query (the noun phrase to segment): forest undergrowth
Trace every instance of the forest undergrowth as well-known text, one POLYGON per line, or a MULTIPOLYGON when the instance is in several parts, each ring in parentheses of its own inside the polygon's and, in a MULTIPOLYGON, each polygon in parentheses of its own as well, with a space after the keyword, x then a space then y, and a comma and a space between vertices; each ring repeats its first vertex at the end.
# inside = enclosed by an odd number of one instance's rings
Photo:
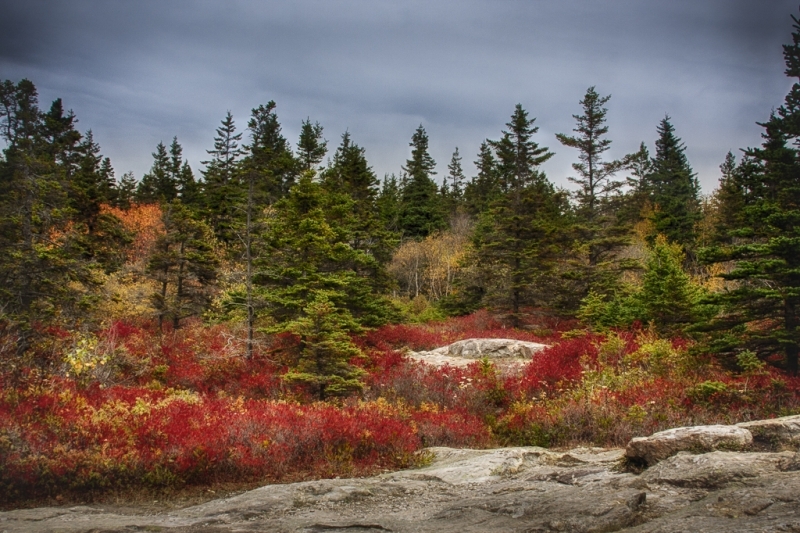
POLYGON ((195 319, 179 330, 160 333, 154 323, 117 322, 90 335, 51 329, 39 349, 59 356, 59 372, 42 372, 34 366, 6 368, 0 380, 0 492, 4 506, 29 501, 92 499, 125 490, 173 491, 181 488, 292 481, 341 476, 360 476, 425 464, 427 446, 484 447, 523 445, 562 447, 579 445, 622 446, 632 437, 682 425, 737 422, 800 412, 800 381, 755 360, 741 360, 737 371, 723 368, 711 358, 695 352, 689 340, 663 337, 642 326, 601 334, 579 329, 574 321, 531 325, 524 329, 507 328, 484 310, 468 316, 424 324, 383 326, 355 339, 363 355, 351 361, 365 372, 363 393, 321 403, 281 377, 289 370, 281 355, 295 340, 289 334, 265 339, 251 359, 242 357, 241 332, 224 324, 210 327, 195 319), (502 370, 484 358, 465 368, 429 366, 408 360, 403 351, 429 349, 466 338, 499 337, 541 342, 550 346, 518 370, 502 370))

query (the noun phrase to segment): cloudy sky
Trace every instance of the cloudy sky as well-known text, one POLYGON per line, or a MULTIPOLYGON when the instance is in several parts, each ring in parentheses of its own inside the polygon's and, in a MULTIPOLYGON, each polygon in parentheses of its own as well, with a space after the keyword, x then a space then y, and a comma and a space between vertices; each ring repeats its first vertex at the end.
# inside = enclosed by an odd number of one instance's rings
POLYGON ((242 130, 253 107, 274 99, 285 136, 295 145, 302 119, 321 122, 332 149, 346 129, 362 147, 379 176, 398 171, 409 154, 408 140, 419 123, 426 128, 441 177, 456 145, 462 151, 468 176, 474 173, 473 161, 483 138, 498 138, 516 103, 521 103, 541 128, 536 140, 557 153, 544 167, 552 181, 564 185, 577 153, 558 144, 554 133, 570 133, 584 91, 593 84, 601 95, 609 94, 610 157, 620 157, 646 142, 652 151, 658 122, 668 113, 706 192, 714 188, 725 152, 759 144, 761 129, 755 124, 780 105, 792 82, 783 75, 781 44, 789 41, 797 0, 421 0, 166 1, 48 0, 0 0, 0 79, 31 79, 38 87, 43 108, 58 96, 77 114, 81 130, 91 129, 119 175, 131 169, 138 178, 149 169, 155 144, 177 135, 193 168, 199 170, 221 119, 229 109, 242 130))

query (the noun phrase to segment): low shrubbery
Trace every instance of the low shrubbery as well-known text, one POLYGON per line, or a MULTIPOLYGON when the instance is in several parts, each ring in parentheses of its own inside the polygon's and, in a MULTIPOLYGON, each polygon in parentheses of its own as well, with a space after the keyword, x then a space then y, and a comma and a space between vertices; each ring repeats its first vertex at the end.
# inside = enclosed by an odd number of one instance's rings
POLYGON ((58 363, 56 373, 38 368, 5 368, 0 395, 0 493, 5 501, 68 494, 78 496, 120 489, 159 488, 234 482, 281 481, 341 475, 360 475, 422 463, 426 455, 417 453, 425 446, 576 445, 619 446, 634 436, 688 424, 723 423, 788 414, 800 410, 800 383, 743 352, 736 372, 723 369, 711 358, 694 355, 687 340, 664 338, 645 328, 599 334, 575 329, 575 323, 540 323, 522 331, 508 328, 484 311, 465 317, 420 325, 386 326, 354 339, 362 354, 350 362, 361 368, 365 387, 361 394, 327 403, 317 402, 291 380, 283 379, 290 367, 280 357, 296 340, 289 336, 260 339, 254 358, 244 359, 240 332, 223 325, 207 327, 197 321, 180 330, 159 334, 153 325, 116 323, 104 330, 80 335, 54 330, 46 346, 58 363), (410 361, 403 354, 404 349, 426 350, 470 337, 504 337, 543 342, 551 345, 516 372, 482 360, 464 368, 437 368, 410 361))

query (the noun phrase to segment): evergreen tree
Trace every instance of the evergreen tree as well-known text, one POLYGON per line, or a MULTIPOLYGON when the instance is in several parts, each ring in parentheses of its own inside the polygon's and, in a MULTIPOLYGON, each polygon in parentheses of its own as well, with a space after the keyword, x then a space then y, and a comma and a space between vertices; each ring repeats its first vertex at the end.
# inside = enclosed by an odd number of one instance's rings
POLYGON ((421 124, 413 135, 410 145, 412 149, 411 159, 406 161, 406 165, 403 169, 408 177, 407 183, 402 187, 401 196, 400 229, 404 237, 411 238, 422 238, 437 230, 442 229, 445 224, 442 203, 438 187, 431 177, 434 173, 435 162, 428 152, 428 136, 421 124))
MULTIPOLYGON (((351 142, 349 132, 342 135, 342 142, 336 152, 329 168, 323 173, 322 182, 327 201, 327 218, 330 225, 337 231, 353 250, 365 254, 357 256, 350 264, 341 265, 350 269, 360 277, 369 280, 370 290, 376 294, 384 292, 392 285, 391 279, 386 270, 386 264, 390 261, 395 242, 394 236, 385 227, 380 217, 378 205, 378 180, 367 162, 364 149, 351 142)), ((375 315, 380 322, 386 319, 385 311, 379 308, 385 303, 374 298, 363 300, 374 306, 372 310, 352 308, 356 313, 375 315)))
POLYGON ((241 224, 242 214, 241 206, 244 202, 245 190, 239 166, 239 161, 244 152, 239 145, 243 133, 236 133, 236 126, 229 110, 216 131, 213 150, 206 150, 212 157, 210 161, 202 161, 206 168, 204 172, 203 192, 204 212, 217 238, 223 243, 230 245, 237 241, 237 233, 241 224))
POLYGON ((488 207, 492 200, 496 198, 500 193, 500 187, 497 169, 497 162, 491 147, 488 141, 484 141, 481 145, 477 161, 474 161, 479 173, 466 185, 464 195, 468 211, 473 215, 477 215, 484 212, 488 207))
POLYGON ((462 159, 457 146, 448 165, 448 173, 443 186, 447 186, 447 192, 444 196, 448 207, 447 211, 450 216, 454 215, 464 204, 464 189, 466 180, 461 163, 462 159))
POLYGON ((82 258, 69 225, 68 177, 74 170, 74 149, 81 135, 74 131, 74 115, 63 112, 60 101, 55 101, 49 113, 43 113, 38 106, 38 95, 34 84, 27 79, 16 83, 6 80, 0 84, 0 132, 6 144, 0 159, 0 311, 10 330, 18 335, 17 350, 19 355, 25 354, 34 341, 37 331, 33 326, 45 320, 77 320, 84 301, 82 287, 91 287, 93 280, 91 269, 82 258))
POLYGON ((631 225, 640 222, 645 215, 649 217, 649 211, 652 207, 650 201, 651 192, 648 186, 647 177, 652 171, 652 159, 644 142, 642 142, 638 151, 626 157, 629 174, 626 178, 625 183, 627 190, 623 195, 621 204, 617 212, 620 220, 624 223, 631 225))
POLYGON ((320 399, 356 388, 357 371, 347 362, 353 353, 345 334, 359 331, 362 326, 380 324, 386 312, 381 306, 382 300, 374 294, 370 277, 364 274, 376 260, 367 253, 352 246, 353 236, 352 228, 338 224, 337 205, 342 198, 331 199, 322 185, 314 180, 312 172, 305 172, 288 194, 271 209, 262 238, 264 252, 261 259, 256 261, 257 271, 253 281, 259 288, 264 310, 274 322, 273 332, 288 331, 300 336, 301 342, 293 368, 287 379, 302 382, 312 386, 313 391, 320 399))
POLYGON ((283 137, 275 110, 276 106, 275 101, 271 101, 266 105, 261 105, 253 109, 251 117, 248 123, 251 139, 250 144, 246 147, 247 155, 242 164, 244 172, 254 174, 256 195, 258 203, 270 205, 286 195, 293 185, 297 175, 298 164, 291 151, 288 141, 283 137))
POLYGON ((107 271, 115 270, 125 262, 124 248, 132 239, 118 218, 102 209, 103 205, 108 205, 113 195, 113 170, 108 159, 100 156, 100 148, 94 140, 90 129, 76 148, 77 167, 73 170, 67 188, 67 200, 70 210, 75 250, 87 261, 95 261, 107 271))
POLYGON ((163 217, 165 234, 158 239, 155 245, 155 251, 149 260, 147 271, 158 284, 159 290, 152 295, 153 304, 157 312, 160 329, 165 320, 171 320, 174 329, 178 328, 182 319, 198 315, 206 308, 210 301, 213 287, 217 274, 218 260, 215 254, 213 234, 207 225, 194 217, 186 206, 176 200, 165 206, 163 217))
POLYGON ((313 180, 311 173, 305 173, 286 197, 276 204, 269 219, 265 222, 266 230, 262 236, 264 250, 256 264, 257 270, 254 282, 262 287, 270 316, 279 323, 285 323, 296 319, 319 294, 324 293, 336 308, 347 312, 361 325, 379 325, 387 320, 383 299, 374 294, 376 259, 370 252, 354 247, 358 227, 347 221, 342 223, 341 210, 354 208, 353 202, 346 197, 330 197, 323 186, 313 180))
POLYGON ((577 223, 574 228, 579 244, 578 254, 579 261, 573 277, 577 281, 579 297, 583 298, 590 289, 606 291, 614 286, 618 277, 616 255, 627 242, 628 229, 619 220, 616 213, 618 192, 624 183, 613 179, 614 175, 626 165, 627 160, 603 161, 603 153, 610 148, 611 140, 604 138, 608 131, 606 120, 607 110, 604 106, 611 96, 601 97, 591 86, 580 103, 583 108, 583 115, 572 115, 576 120, 575 136, 556 134, 557 139, 565 146, 579 149, 579 162, 571 165, 578 176, 567 178, 579 187, 574 193, 577 223))
POLYGON ((735 261, 735 268, 720 277, 731 282, 727 290, 717 295, 716 302, 723 306, 723 312, 700 329, 716 332, 710 346, 719 353, 733 355, 747 348, 764 358, 782 353, 785 367, 794 376, 798 371, 798 353, 800 349, 800 169, 798 143, 800 139, 800 21, 794 17, 793 43, 784 46, 786 75, 796 79, 783 103, 763 126, 765 130, 761 148, 747 150, 748 166, 738 177, 744 198, 736 202, 743 206, 740 227, 730 234, 736 238, 729 244, 716 246, 702 251, 701 257, 708 261, 735 261))
POLYGON ((652 162, 652 170, 645 179, 654 211, 653 222, 656 233, 665 235, 669 240, 691 248, 696 236, 695 225, 700 219, 699 185, 686 157, 684 145, 676 135, 668 117, 664 117, 658 127, 659 138, 656 142, 656 154, 652 162))
POLYGON ((168 203, 177 198, 178 194, 178 185, 176 177, 172 171, 173 169, 167 149, 163 142, 159 142, 154 153, 152 154, 154 161, 150 171, 144 175, 137 187, 135 200, 140 203, 151 203, 166 202, 168 203))
POLYGON ((318 122, 312 125, 309 118, 302 122, 300 137, 298 143, 298 158, 300 161, 302 170, 306 171, 311 170, 321 163, 327 151, 327 141, 322 137, 323 129, 318 122))
POLYGON ((393 174, 390 176, 385 174, 382 184, 381 191, 377 200, 377 206, 378 212, 385 229, 394 234, 399 234, 399 222, 401 202, 401 189, 397 177, 393 174))
POLYGON ((116 196, 114 202, 114 206, 124 209, 129 209, 135 198, 137 183, 135 178, 132 172, 126 172, 120 179, 116 187, 116 196))
POLYGON ((314 397, 321 400, 348 395, 362 390, 364 385, 361 378, 365 372, 351 364, 350 360, 363 354, 353 342, 348 332, 359 330, 358 326, 349 314, 337 308, 327 297, 326 293, 316 293, 314 298, 303 310, 302 315, 282 326, 281 330, 294 334, 299 340, 298 353, 291 369, 284 377, 287 382, 304 385, 314 397))
POLYGON ((102 160, 99 172, 99 186, 100 194, 105 203, 112 205, 116 202, 118 193, 114 170, 111 163, 110 158, 106 157, 102 160))
POLYGON ((746 155, 738 165, 733 154, 729 151, 724 161, 720 166, 721 175, 718 187, 714 192, 709 202, 709 208, 713 221, 711 244, 734 244, 738 230, 748 224, 745 218, 745 209, 754 199, 747 187, 754 182, 754 175, 760 171, 758 163, 746 155))
POLYGON ((101 206, 107 199, 102 190, 106 186, 105 179, 101 172, 102 157, 100 153, 100 147, 93 141, 93 135, 90 129, 86 134, 79 146, 80 157, 77 168, 73 173, 72 178, 69 183, 69 205, 74 211, 76 219, 88 227, 89 232, 93 231, 96 219, 100 212, 101 206))
POLYGON ((491 307, 508 312, 512 324, 519 327, 527 307, 545 307, 552 301, 553 277, 558 259, 565 243, 559 226, 563 224, 563 214, 566 206, 564 197, 556 192, 538 166, 554 155, 531 139, 538 129, 521 106, 517 105, 501 141, 490 141, 490 146, 495 147, 502 193, 493 200, 479 222, 475 238, 475 261, 481 272, 480 277, 485 284, 485 300, 491 307))

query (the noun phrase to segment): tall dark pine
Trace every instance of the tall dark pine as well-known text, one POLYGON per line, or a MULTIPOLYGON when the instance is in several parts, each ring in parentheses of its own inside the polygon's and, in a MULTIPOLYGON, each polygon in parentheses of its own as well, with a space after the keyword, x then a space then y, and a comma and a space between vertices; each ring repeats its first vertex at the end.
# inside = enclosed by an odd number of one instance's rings
POLYGON ((240 172, 239 161, 244 152, 239 145, 243 133, 236 133, 236 127, 231 113, 229 111, 216 131, 213 150, 206 150, 212 160, 202 162, 207 166, 203 173, 203 194, 204 212, 217 238, 226 245, 231 245, 238 241, 238 231, 244 216, 242 206, 245 202, 246 188, 240 172))
POLYGON ((604 106, 609 101, 610 96, 601 97, 591 86, 580 103, 584 113, 572 116, 576 119, 575 136, 556 134, 557 139, 564 145, 578 150, 578 162, 572 165, 576 175, 567 178, 579 187, 573 194, 576 204, 576 235, 581 246, 577 251, 580 258, 576 273, 581 298, 591 289, 604 289, 613 284, 615 278, 613 262, 618 251, 627 241, 627 232, 625 227, 619 223, 616 213, 616 194, 622 186, 622 182, 614 179, 614 175, 626 165, 626 160, 603 161, 603 154, 610 148, 611 140, 604 137, 608 132, 606 121, 607 110, 604 106))
POLYGON ((395 235, 399 233, 399 222, 401 202, 401 191, 399 181, 393 173, 391 176, 387 175, 384 176, 380 193, 377 199, 377 209, 382 222, 385 229, 395 235))
POLYGON ((685 146, 675 134, 674 128, 670 122, 668 117, 664 117, 658 127, 659 138, 656 142, 656 153, 652 163, 652 172, 646 176, 646 184, 654 210, 653 221, 655 232, 666 236, 668 240, 678 243, 690 248, 694 243, 696 234, 695 225, 701 217, 698 181, 690 166, 685 153, 685 146))
POLYGON ((474 241, 476 263, 484 274, 480 277, 485 284, 485 303, 491 307, 507 313, 513 326, 520 326, 528 308, 547 306, 551 302, 550 293, 553 285, 550 280, 565 244, 561 237, 565 202, 538 167, 554 154, 531 139, 538 129, 521 105, 517 105, 501 141, 491 141, 490 145, 494 147, 502 192, 491 202, 488 209, 480 218, 474 241))
POLYGON ((745 152, 755 166, 740 175, 743 195, 742 226, 731 234, 736 238, 733 243, 704 250, 700 257, 707 260, 736 261, 735 268, 721 277, 736 283, 718 297, 724 311, 705 328, 717 332, 714 345, 718 352, 732 354, 744 349, 753 350, 763 358, 782 353, 784 365, 791 374, 797 375, 800 343, 800 152, 797 145, 800 140, 800 21, 794 17, 793 42, 783 47, 787 76, 796 79, 784 102, 763 126, 765 130, 762 147, 745 152))
POLYGON ((720 166, 721 175, 718 187, 711 196, 708 209, 713 220, 712 234, 709 239, 714 243, 721 244, 725 243, 731 244, 737 239, 736 235, 739 229, 747 224, 744 215, 746 206, 754 200, 747 187, 753 180, 752 174, 760 171, 758 163, 747 155, 737 164, 735 156, 729 151, 724 161, 720 166))
POLYGON ((6 145, 0 158, 0 308, 11 331, 19 337, 16 346, 19 355, 25 354, 40 329, 35 324, 57 319, 65 321, 79 315, 80 291, 75 290, 76 284, 91 284, 90 270, 74 243, 69 217, 73 211, 68 204, 69 180, 76 170, 77 158, 76 149, 81 137, 74 129, 74 114, 64 112, 60 100, 55 102, 48 113, 43 113, 38 106, 38 95, 34 84, 27 79, 16 83, 6 80, 0 83, 0 133, 6 145))
POLYGON ((123 174, 116 185, 116 195, 114 199, 114 206, 124 209, 129 209, 135 198, 137 183, 133 173, 129 171, 123 174))
MULTIPOLYGON (((624 167, 623 160, 603 161, 603 153, 610 148, 611 140, 603 137, 609 132, 606 123, 607 109, 603 106, 610 100, 610 95, 602 97, 596 92, 594 87, 590 87, 580 103, 583 109, 583 115, 572 115, 577 122, 575 130, 576 136, 570 136, 563 134, 556 134, 557 139, 564 145, 579 150, 578 161, 571 166, 578 176, 567 178, 573 183, 577 184, 579 188, 574 194, 581 218, 591 225, 603 214, 602 203, 604 197, 620 188, 622 184, 613 180, 613 175, 624 167)), ((590 260, 596 262, 598 258, 590 256, 590 260)))
POLYGON ((477 215, 485 211, 490 203, 500 194, 500 186, 498 178, 497 162, 491 147, 488 141, 484 141, 481 145, 478 157, 475 163, 479 173, 466 185, 464 195, 467 209, 472 215, 477 215))
POLYGON ((323 137, 323 127, 317 122, 312 125, 309 118, 302 122, 300 137, 297 146, 298 151, 297 156, 301 164, 302 170, 307 171, 313 169, 321 163, 327 151, 327 142, 323 137))
POLYGON ((448 208, 448 214, 452 215, 456 213, 459 209, 463 209, 464 199, 464 191, 466 178, 463 172, 462 163, 462 159, 457 146, 448 165, 448 174, 445 179, 446 193, 445 201, 448 208))
POLYGON ((169 173, 170 181, 176 184, 177 192, 177 196, 184 205, 196 207, 200 199, 199 190, 199 186, 187 161, 183 159, 183 150, 176 137, 174 137, 170 146, 169 173))
POLYGON ((178 328, 182 319, 200 314, 211 300, 213 284, 216 279, 218 262, 213 246, 214 240, 210 228, 204 223, 193 216, 189 209, 177 200, 164 207, 163 219, 165 232, 156 242, 155 250, 148 263, 147 272, 157 282, 158 290, 152 294, 152 300, 161 328, 165 320, 171 320, 174 329, 178 328))
POLYGON ((385 266, 391 258, 391 254, 395 241, 391 233, 387 231, 380 216, 378 205, 379 189, 378 180, 367 161, 364 149, 351 141, 350 134, 345 133, 329 167, 322 174, 322 185, 327 197, 328 222, 340 233, 346 232, 348 236, 348 244, 352 249, 365 253, 369 261, 360 260, 350 264, 349 268, 358 275, 369 279, 375 292, 382 292, 390 286, 390 278, 386 271, 385 266))
POLYGON ((136 201, 142 203, 147 203, 170 202, 178 197, 178 184, 173 169, 167 149, 163 142, 159 142, 153 155, 153 164, 149 172, 144 175, 137 188, 136 195, 136 201))
POLYGON ((428 148, 429 139, 425 130, 421 124, 413 135, 410 145, 412 149, 411 159, 407 160, 404 168, 408 181, 402 189, 400 220, 400 228, 404 237, 411 238, 422 238, 444 227, 445 222, 443 214, 442 200, 437 186, 431 177, 434 173, 435 162, 429 153, 428 148))
POLYGON ((272 204, 287 194, 296 180, 298 168, 298 163, 295 159, 288 142, 281 132, 281 127, 275 112, 276 106, 275 101, 271 101, 266 105, 261 105, 253 109, 248 125, 250 132, 251 142, 246 148, 246 156, 242 163, 244 173, 250 175, 254 181, 256 200, 257 204, 272 204))

